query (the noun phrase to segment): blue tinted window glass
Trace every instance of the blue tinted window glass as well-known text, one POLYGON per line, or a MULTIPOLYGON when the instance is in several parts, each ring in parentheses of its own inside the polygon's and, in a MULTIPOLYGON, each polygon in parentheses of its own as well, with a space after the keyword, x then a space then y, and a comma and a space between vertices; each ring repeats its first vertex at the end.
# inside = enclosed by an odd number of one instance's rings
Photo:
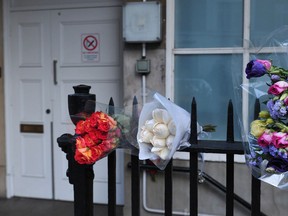
POLYGON ((175 48, 197 48, 201 47, 205 48, 212 47, 227 47, 242 46, 242 32, 243 10, 243 0, 175 0, 175 48))
MULTIPOLYGON (((197 115, 198 121, 201 125, 212 124, 217 126, 215 134, 214 132, 211 138, 217 140, 217 139, 224 140, 226 139, 227 121, 227 109, 230 98, 234 104, 234 92, 232 74, 241 74, 242 68, 242 56, 228 55, 184 55, 186 56, 177 55, 175 58, 175 103, 181 106, 189 112, 191 112, 191 106, 192 98, 195 97, 197 105, 197 115), (236 58, 236 59, 232 69, 232 60, 236 58)), ((235 139, 240 140, 240 131, 239 126, 235 121, 235 139)))
MULTIPOLYGON (((268 36, 271 32, 282 27, 288 24, 287 14, 288 2, 287 0, 252 0, 251 3, 251 35, 251 41, 254 46, 261 46, 261 44, 268 36)), ((280 40, 287 39, 287 34, 285 34, 280 40)), ((274 43, 275 46, 278 43, 274 43)))

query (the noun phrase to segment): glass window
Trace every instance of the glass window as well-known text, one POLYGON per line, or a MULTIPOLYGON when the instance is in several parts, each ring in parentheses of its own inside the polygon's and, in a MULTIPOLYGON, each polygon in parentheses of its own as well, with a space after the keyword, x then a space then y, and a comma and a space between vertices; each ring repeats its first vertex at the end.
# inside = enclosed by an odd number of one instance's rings
MULTIPOLYGON (((226 139, 226 123, 228 102, 231 98, 234 105, 234 113, 237 109, 240 118, 243 112, 247 113, 253 105, 251 96, 249 96, 249 107, 242 107, 242 105, 234 95, 234 91, 245 78, 244 72, 246 64, 243 60, 247 61, 254 57, 272 59, 274 64, 288 69, 287 51, 288 41, 288 19, 286 19, 288 4, 288 0, 246 0, 175 0, 174 15, 175 13, 174 22, 175 20, 173 41, 174 41, 172 54, 174 59, 174 68, 171 70, 174 75, 174 80, 170 82, 174 87, 174 101, 185 109, 190 112, 192 98, 195 97, 197 104, 198 120, 201 125, 210 123, 217 125, 216 133, 213 133, 213 139, 226 139), (284 50, 282 54, 276 52, 275 46, 283 46, 284 50), (239 83, 233 84, 233 77, 236 73, 239 83), (242 42, 247 40, 251 42, 247 48, 247 43, 242 42), (237 54, 235 54, 235 46, 237 49, 237 54), (267 49, 259 49, 264 46, 267 49)), ((239 140, 241 135, 235 133, 235 138, 239 140)), ((235 132, 240 132, 236 127, 235 132)), ((253 118, 251 114, 249 116, 253 118)))
POLYGON ((221 47, 242 46, 243 4, 243 0, 175 0, 175 48, 194 48, 221 47))
MULTIPOLYGON (((240 74, 242 69, 242 55, 176 55, 175 57, 175 77, 174 81, 175 89, 175 103, 186 109, 189 112, 191 112, 191 106, 192 98, 195 97, 197 105, 197 111, 198 121, 201 125, 212 124, 217 126, 216 132, 211 135, 214 140, 226 140, 227 123, 227 113, 228 105, 230 98, 234 104, 233 73, 240 74), (230 62, 236 62, 232 65, 230 62)), ((240 139, 240 133, 239 126, 235 123, 235 138, 240 139)), ((236 113, 235 107, 233 112, 236 113)))
MULTIPOLYGON (((263 42, 264 38, 269 34, 280 27, 288 24, 287 16, 288 0, 252 0, 251 3, 251 40, 255 46, 259 45, 259 42, 263 42)), ((283 35, 287 41, 287 35, 283 35)))

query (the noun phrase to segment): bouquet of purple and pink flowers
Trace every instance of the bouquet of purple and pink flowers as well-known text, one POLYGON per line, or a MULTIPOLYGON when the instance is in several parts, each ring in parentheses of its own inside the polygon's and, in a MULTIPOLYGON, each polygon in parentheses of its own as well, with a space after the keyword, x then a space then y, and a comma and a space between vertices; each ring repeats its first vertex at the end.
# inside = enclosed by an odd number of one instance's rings
POLYGON ((271 61, 258 59, 248 62, 245 72, 248 79, 261 77, 265 75, 269 76, 271 82, 267 83, 268 87, 268 98, 265 102, 267 109, 260 111, 258 118, 250 123, 249 145, 249 151, 246 155, 246 158, 249 164, 253 168, 260 170, 260 179, 270 183, 271 177, 273 180, 273 185, 283 189, 288 186, 288 182, 282 180, 287 178, 281 178, 286 171, 288 176, 288 70, 279 67, 273 66, 271 61), (274 181, 276 177, 277 182, 274 181))

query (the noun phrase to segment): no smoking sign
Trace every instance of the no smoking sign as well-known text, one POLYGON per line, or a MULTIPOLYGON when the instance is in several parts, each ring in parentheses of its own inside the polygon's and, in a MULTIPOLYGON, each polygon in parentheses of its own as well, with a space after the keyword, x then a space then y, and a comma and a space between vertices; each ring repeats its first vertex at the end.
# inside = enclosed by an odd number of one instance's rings
POLYGON ((95 34, 82 34, 81 37, 81 47, 82 61, 85 62, 98 62, 99 60, 100 53, 99 52, 99 44, 100 46, 99 34, 93 33, 95 34))

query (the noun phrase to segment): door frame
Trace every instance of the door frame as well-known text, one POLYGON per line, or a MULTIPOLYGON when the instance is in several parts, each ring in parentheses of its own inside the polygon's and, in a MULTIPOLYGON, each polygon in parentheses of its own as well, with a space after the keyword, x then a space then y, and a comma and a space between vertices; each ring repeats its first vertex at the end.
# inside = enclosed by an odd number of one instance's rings
POLYGON ((6 165, 6 197, 9 198, 13 197, 15 193, 14 188, 14 183, 13 175, 14 171, 13 154, 13 150, 14 146, 12 142, 13 131, 11 121, 13 114, 11 107, 12 101, 13 78, 10 72, 11 70, 10 65, 12 61, 12 58, 9 46, 10 42, 11 42, 10 37, 11 28, 10 27, 10 21, 11 11, 20 11, 39 10, 47 9, 45 10, 56 9, 72 9, 96 7, 111 6, 122 6, 122 0, 101 1, 94 3, 86 3, 80 4, 81 0, 79 0, 79 3, 71 4, 68 6, 60 3, 56 5, 42 6, 35 7, 11 8, 10 5, 11 0, 3 0, 3 49, 4 55, 3 60, 4 64, 3 71, 3 76, 5 77, 4 86, 4 98, 5 120, 5 136, 6 138, 5 143, 6 165))
POLYGON ((7 198, 11 198, 14 194, 13 175, 13 163, 12 156, 13 146, 9 143, 12 143, 11 138, 13 135, 11 128, 12 127, 10 121, 12 113, 10 108, 11 106, 11 97, 12 79, 10 72, 9 74, 10 69, 10 65, 11 61, 10 56, 11 55, 9 47, 10 41, 10 9, 9 0, 3 0, 3 22, 4 50, 4 74, 5 78, 4 87, 4 92, 5 98, 4 96, 5 118, 5 133, 6 139, 5 144, 6 148, 6 192, 7 198))

